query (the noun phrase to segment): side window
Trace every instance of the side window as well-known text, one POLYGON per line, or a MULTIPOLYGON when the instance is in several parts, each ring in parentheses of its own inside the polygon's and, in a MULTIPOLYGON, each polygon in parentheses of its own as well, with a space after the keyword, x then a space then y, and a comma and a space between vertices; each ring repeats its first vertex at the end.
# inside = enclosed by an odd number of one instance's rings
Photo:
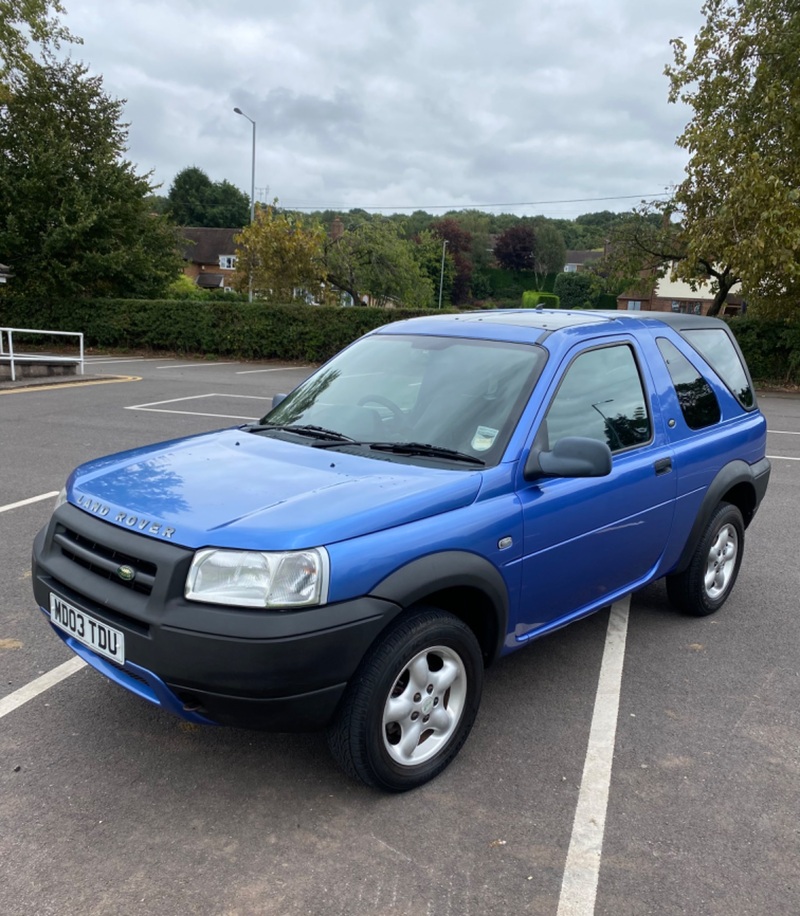
POLYGON ((730 337, 724 328, 714 329, 682 330, 681 334, 703 357, 720 377, 742 406, 748 409, 755 405, 754 395, 746 371, 730 337))
POLYGON ((651 424, 641 378, 632 349, 626 345, 616 345, 588 351, 578 356, 568 369, 548 410, 545 422, 549 444, 542 446, 551 448, 561 438, 568 436, 580 436, 594 438, 606 443, 613 452, 648 442, 651 437, 651 424))
POLYGON ((716 396, 708 383, 687 358, 667 339, 659 338, 657 343, 672 380, 685 421, 691 429, 702 429, 718 422, 721 415, 720 408, 716 396))

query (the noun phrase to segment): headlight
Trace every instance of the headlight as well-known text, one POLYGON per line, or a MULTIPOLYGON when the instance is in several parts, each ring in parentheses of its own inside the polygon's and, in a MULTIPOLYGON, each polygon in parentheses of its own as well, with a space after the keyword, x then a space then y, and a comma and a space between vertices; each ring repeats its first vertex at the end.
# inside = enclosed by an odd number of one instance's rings
POLYGON ((292 608, 318 605, 327 602, 329 571, 329 554, 322 548, 288 552, 269 552, 211 549, 203 549, 195 553, 185 584, 185 597, 190 600, 209 603, 262 608, 292 608))
POLYGON ((61 489, 57 496, 53 510, 54 511, 62 505, 67 502, 67 495, 66 486, 61 489))

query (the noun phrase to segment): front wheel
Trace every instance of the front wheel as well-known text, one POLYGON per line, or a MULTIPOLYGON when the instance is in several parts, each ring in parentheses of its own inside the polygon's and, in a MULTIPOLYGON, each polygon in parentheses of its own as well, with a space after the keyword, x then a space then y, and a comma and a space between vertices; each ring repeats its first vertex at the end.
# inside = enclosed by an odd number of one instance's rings
POLYGON ((422 609, 400 620, 367 655, 345 694, 339 713, 329 732, 329 745, 333 756, 347 773, 369 785, 393 792, 402 792, 423 784, 438 775, 456 756, 469 734, 477 713, 482 690, 483 662, 480 647, 473 632, 454 615, 434 609, 422 609))
POLYGON ((667 577, 667 593, 672 604, 686 613, 696 616, 706 616, 718 610, 728 598, 736 581, 743 556, 744 544, 744 524, 740 510, 732 504, 721 502, 712 516, 686 570, 681 573, 667 577))

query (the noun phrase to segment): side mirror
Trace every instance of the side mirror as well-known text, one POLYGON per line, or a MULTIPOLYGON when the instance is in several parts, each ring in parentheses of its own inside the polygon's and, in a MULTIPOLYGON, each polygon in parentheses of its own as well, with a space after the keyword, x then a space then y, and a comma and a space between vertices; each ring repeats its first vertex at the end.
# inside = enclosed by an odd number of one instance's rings
POLYGON ((272 397, 272 409, 274 409, 283 401, 287 398, 287 394, 283 393, 279 393, 272 397))
POLYGON ((607 476, 612 470, 612 454, 607 444, 595 439, 583 437, 566 437, 558 440, 551 451, 532 449, 526 462, 524 476, 527 481, 543 477, 553 477, 578 478, 607 476))

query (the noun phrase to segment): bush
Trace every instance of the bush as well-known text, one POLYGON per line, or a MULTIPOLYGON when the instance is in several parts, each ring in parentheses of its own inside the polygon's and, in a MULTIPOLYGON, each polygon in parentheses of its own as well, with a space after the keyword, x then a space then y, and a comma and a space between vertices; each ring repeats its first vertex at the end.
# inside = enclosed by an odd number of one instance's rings
POLYGON ((576 273, 562 273, 557 276, 554 286, 554 292, 559 296, 562 309, 585 309, 593 307, 593 286, 591 278, 587 274, 574 272, 576 273))
POLYGON ((0 325, 84 332, 86 347, 146 349, 201 355, 222 355, 245 359, 277 359, 322 362, 366 332, 387 323, 424 314, 431 315, 432 310, 388 309, 359 307, 348 308, 219 301, 153 300, 98 300, 79 303, 63 303, 56 307, 41 306, 32 316, 29 308, 16 308, 6 299, 0 301, 0 325))
MULTIPOLYGON (((474 272, 472 282, 473 294, 478 298, 508 299, 512 298, 518 301, 524 291, 537 289, 537 282, 535 273, 530 270, 520 270, 516 271, 499 268, 485 268, 474 272)), ((548 286, 547 278, 542 286, 552 292, 552 285, 548 286)))
POLYGON ((753 377, 761 382, 794 385, 800 383, 800 323, 777 320, 768 320, 738 316, 727 319, 729 325, 741 347, 753 377))
POLYGON ((540 291, 525 291, 522 295, 522 308, 534 308, 540 305, 547 308, 559 308, 560 302, 559 298, 556 294, 540 291))

